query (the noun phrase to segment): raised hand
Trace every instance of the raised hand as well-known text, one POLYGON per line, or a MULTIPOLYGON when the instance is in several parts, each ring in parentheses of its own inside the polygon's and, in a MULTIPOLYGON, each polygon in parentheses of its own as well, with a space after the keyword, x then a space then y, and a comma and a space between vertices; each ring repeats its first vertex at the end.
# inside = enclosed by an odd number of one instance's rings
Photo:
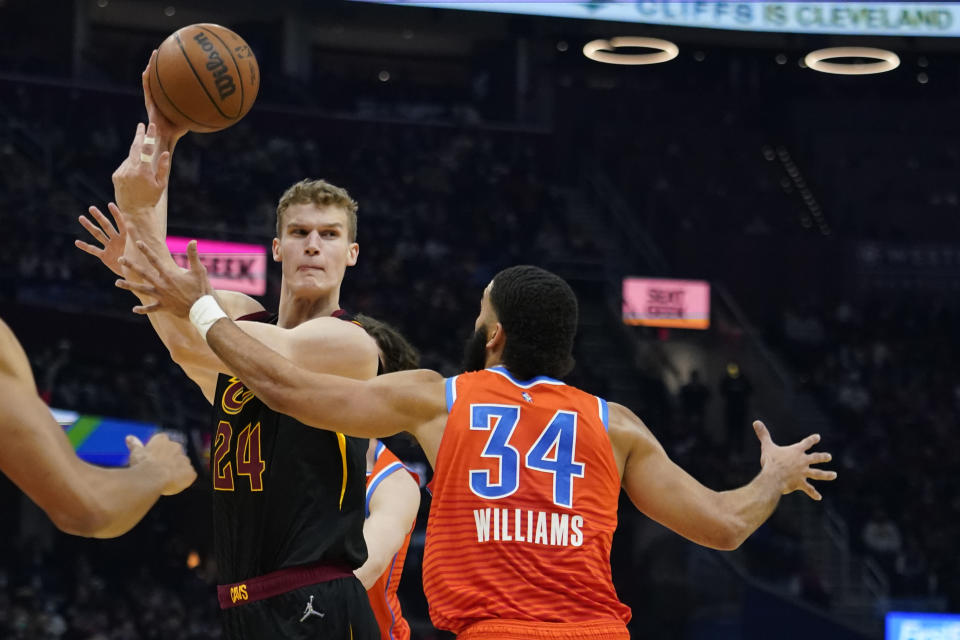
POLYGON ((181 445, 173 441, 165 434, 157 434, 152 437, 145 446, 136 436, 127 436, 126 443, 130 452, 129 464, 131 468, 150 469, 151 472, 161 474, 164 479, 164 487, 161 494, 168 496, 179 493, 191 485, 195 480, 197 475, 189 459, 185 454, 181 445))
POLYGON ((117 204, 128 216, 147 211, 152 212, 163 194, 168 184, 171 164, 171 152, 163 151, 157 156, 156 124, 151 122, 146 128, 142 123, 137 125, 137 130, 128 155, 117 169, 112 176, 117 204))
POLYGON ((794 444, 785 446, 779 446, 775 444, 762 421, 754 421, 753 426, 761 445, 761 465, 764 471, 774 473, 781 485, 781 493, 785 495, 799 489, 815 500, 822 500, 821 494, 810 484, 810 480, 831 481, 837 478, 836 472, 812 467, 814 465, 829 462, 832 458, 831 454, 824 452, 807 452, 821 440, 819 434, 813 434, 794 444))
POLYGON ((128 233, 124 216, 114 203, 109 203, 108 208, 116 224, 116 228, 97 207, 91 206, 88 210, 99 226, 83 215, 79 216, 79 222, 102 247, 98 247, 78 239, 74 243, 77 248, 97 258, 116 275, 124 277, 118 259, 123 255, 128 233))
POLYGON ((120 258, 119 262, 125 268, 130 270, 142 282, 136 282, 124 279, 116 280, 116 286, 129 291, 147 294, 156 300, 151 304, 133 307, 134 314, 147 314, 162 310, 183 318, 188 318, 191 307, 202 295, 213 294, 213 289, 208 279, 206 269, 199 260, 196 240, 191 240, 187 247, 187 252, 190 268, 185 270, 171 264, 163 264, 152 250, 140 240, 135 244, 153 269, 145 269, 135 265, 125 258, 120 258))
POLYGON ((154 50, 147 66, 142 73, 142 83, 145 105, 148 117, 148 121, 156 125, 157 150, 162 151, 168 151, 172 152, 174 147, 181 137, 187 133, 188 129, 178 127, 165 117, 154 102, 148 79, 148 74, 151 68, 155 69, 158 52, 154 50))

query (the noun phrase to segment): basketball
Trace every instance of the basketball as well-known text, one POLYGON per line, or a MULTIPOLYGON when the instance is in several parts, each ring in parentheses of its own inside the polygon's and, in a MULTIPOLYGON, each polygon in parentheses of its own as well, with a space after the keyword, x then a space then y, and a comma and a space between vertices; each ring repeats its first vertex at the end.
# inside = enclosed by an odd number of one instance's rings
POLYGON ((154 101, 163 114, 173 123, 195 132, 211 132, 224 129, 236 123, 247 114, 256 99, 260 82, 259 66, 251 49, 241 37, 229 29, 215 24, 194 24, 182 28, 172 34, 160 45, 155 61, 148 70, 149 86, 154 101))

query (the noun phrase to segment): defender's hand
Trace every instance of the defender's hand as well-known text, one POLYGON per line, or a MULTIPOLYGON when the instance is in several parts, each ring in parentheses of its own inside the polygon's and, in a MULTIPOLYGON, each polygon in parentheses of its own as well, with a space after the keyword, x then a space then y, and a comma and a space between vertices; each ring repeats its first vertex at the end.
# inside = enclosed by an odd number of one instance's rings
POLYGON ((159 201, 168 184, 171 164, 171 155, 169 151, 163 151, 157 155, 157 125, 151 122, 145 129, 142 123, 138 124, 135 136, 128 155, 117 169, 112 176, 117 204, 126 214, 132 216, 151 212, 159 201))
POLYGON ((165 479, 162 494, 167 496, 179 493, 191 485, 195 480, 197 475, 190 461, 179 444, 170 440, 166 434, 156 434, 144 445, 135 436, 128 436, 126 440, 127 445, 130 450, 130 467, 143 469, 153 467, 151 471, 162 475, 165 479))
POLYGON ((188 245, 187 252, 190 268, 185 270, 175 266, 163 265, 153 251, 140 240, 136 244, 153 269, 142 269, 123 257, 119 259, 120 264, 137 275, 143 282, 133 282, 124 279, 116 280, 116 286, 129 291, 144 293, 154 298, 155 302, 148 305, 139 305, 133 308, 134 313, 145 314, 160 311, 166 311, 182 318, 188 318, 191 307, 202 296, 214 293, 205 268, 199 260, 196 241, 192 240, 188 245))
POLYGON ((786 446, 779 446, 774 443, 765 425, 760 421, 754 421, 753 426, 761 445, 761 464, 763 471, 774 474, 781 486, 781 492, 785 495, 794 491, 801 490, 814 500, 822 500, 821 494, 810 484, 810 480, 831 481, 837 478, 836 472, 811 467, 811 465, 829 462, 832 458, 831 454, 824 452, 806 453, 809 449, 820 441, 820 434, 813 434, 794 444, 786 446))
POLYGON ((116 224, 116 228, 97 207, 91 206, 88 210, 99 225, 93 223, 90 219, 83 215, 79 216, 79 222, 102 247, 101 248, 78 239, 74 243, 77 248, 97 258, 116 275, 124 277, 118 260, 123 254, 127 237, 127 229, 124 216, 114 203, 109 203, 108 208, 116 224))

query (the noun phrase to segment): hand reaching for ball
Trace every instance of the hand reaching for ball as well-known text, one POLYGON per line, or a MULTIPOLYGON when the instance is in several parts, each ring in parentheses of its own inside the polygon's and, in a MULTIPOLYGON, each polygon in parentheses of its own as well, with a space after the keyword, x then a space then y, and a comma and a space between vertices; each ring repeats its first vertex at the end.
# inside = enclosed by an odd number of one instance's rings
POLYGON ((172 152, 176 144, 189 130, 186 126, 175 124, 164 115, 157 106, 152 96, 149 79, 149 73, 156 63, 158 52, 154 50, 148 63, 142 74, 142 84, 144 95, 144 100, 149 122, 156 124, 156 147, 159 152, 168 151, 172 152))

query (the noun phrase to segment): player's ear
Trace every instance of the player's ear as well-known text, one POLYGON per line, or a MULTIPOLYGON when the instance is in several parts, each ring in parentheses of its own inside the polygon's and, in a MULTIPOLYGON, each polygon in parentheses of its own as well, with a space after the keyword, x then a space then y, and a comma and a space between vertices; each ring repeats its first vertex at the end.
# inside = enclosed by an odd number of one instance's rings
POLYGON ((353 242, 348 246, 347 263, 346 261, 347 266, 354 266, 357 262, 359 254, 359 243, 353 242))
POLYGON ((275 262, 282 262, 282 257, 280 249, 280 243, 279 239, 275 237, 272 242, 272 257, 275 262))
POLYGON ((494 326, 488 331, 486 346, 487 349, 495 350, 499 348, 503 348, 505 346, 506 334, 501 323, 497 321, 494 326))

